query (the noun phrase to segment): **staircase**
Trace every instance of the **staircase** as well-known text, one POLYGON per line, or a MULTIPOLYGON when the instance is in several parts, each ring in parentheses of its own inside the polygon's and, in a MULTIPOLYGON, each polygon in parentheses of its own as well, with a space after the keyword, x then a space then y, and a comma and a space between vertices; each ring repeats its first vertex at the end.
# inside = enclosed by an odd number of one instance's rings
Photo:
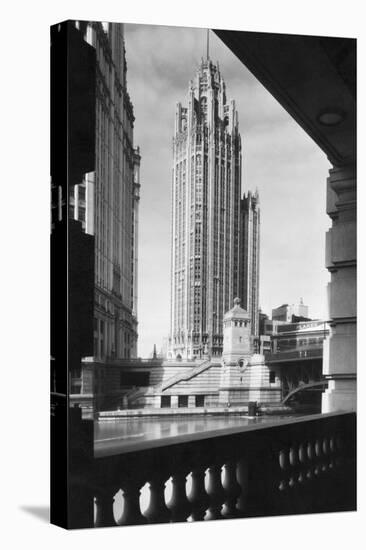
POLYGON ((198 386, 204 384, 204 386, 214 391, 218 389, 220 377, 221 365, 217 363, 213 363, 209 360, 205 360, 191 368, 179 369, 179 372, 167 378, 158 384, 152 385, 145 387, 136 387, 132 388, 125 394, 128 400, 129 406, 138 399, 145 396, 149 396, 158 395, 177 384, 182 383, 183 387, 185 386, 187 392, 187 383, 201 374, 212 368, 213 370, 212 375, 207 380, 206 375, 204 375, 205 381, 199 381, 198 386))
POLYGON ((182 372, 175 375, 170 378, 164 382, 160 386, 160 391, 163 391, 176 384, 182 381, 187 381, 196 376, 200 374, 212 366, 211 360, 205 360, 200 364, 194 367, 187 372, 182 372))

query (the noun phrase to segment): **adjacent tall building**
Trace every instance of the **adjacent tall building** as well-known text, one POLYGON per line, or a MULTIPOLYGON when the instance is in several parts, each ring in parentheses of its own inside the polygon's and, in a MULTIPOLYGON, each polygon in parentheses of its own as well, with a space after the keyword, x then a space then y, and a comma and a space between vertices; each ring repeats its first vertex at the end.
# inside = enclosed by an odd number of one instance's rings
POLYGON ((139 176, 140 156, 139 149, 134 147, 133 133, 134 121, 133 107, 127 91, 125 47, 124 43, 123 24, 109 23, 81 22, 76 24, 86 40, 96 51, 96 139, 95 172, 87 174, 82 182, 71 190, 70 205, 70 216, 82 222, 85 232, 95 236, 95 285, 94 308, 94 361, 104 362, 113 359, 136 357, 137 349, 137 243, 139 192, 140 185, 139 176))
POLYGON ((253 194, 250 190, 244 197, 241 202, 241 217, 240 238, 239 295, 241 298, 243 307, 250 313, 251 327, 252 336, 259 336, 259 263, 260 241, 260 220, 259 197, 257 189, 253 194))
POLYGON ((172 191, 171 309, 169 356, 173 358, 193 358, 217 356, 222 355, 223 341, 222 325, 224 314, 230 309, 235 297, 241 298, 241 303, 250 315, 253 334, 258 332, 259 235, 259 216, 258 193, 242 197, 241 178, 242 149, 237 110, 234 101, 227 99, 225 83, 221 76, 219 68, 208 58, 202 62, 193 81, 189 85, 187 107, 177 104, 173 145, 174 157, 172 191))

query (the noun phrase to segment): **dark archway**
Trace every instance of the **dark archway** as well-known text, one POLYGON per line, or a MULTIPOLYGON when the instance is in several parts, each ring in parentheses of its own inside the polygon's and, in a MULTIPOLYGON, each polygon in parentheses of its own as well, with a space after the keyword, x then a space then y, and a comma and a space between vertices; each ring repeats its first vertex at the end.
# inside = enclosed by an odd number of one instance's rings
POLYGON ((328 381, 326 380, 320 380, 322 381, 312 382, 307 384, 303 384, 299 386, 293 390, 289 392, 283 400, 282 403, 283 405, 287 403, 289 399, 295 395, 295 394, 314 388, 324 386, 325 390, 328 386, 328 381))

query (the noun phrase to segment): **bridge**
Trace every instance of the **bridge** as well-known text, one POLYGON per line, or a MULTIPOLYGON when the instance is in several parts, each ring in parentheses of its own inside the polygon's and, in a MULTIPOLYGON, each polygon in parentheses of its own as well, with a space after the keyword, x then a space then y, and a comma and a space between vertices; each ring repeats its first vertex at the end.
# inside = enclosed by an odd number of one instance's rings
POLYGON ((297 364, 307 361, 318 359, 322 360, 323 356, 323 346, 321 345, 319 346, 309 347, 305 349, 295 349, 287 351, 281 351, 273 353, 265 353, 266 360, 266 364, 270 365, 272 364, 294 362, 297 364))
POLYGON ((300 393, 300 392, 304 392, 310 390, 317 389, 321 390, 321 392, 328 387, 328 380, 321 380, 317 382, 313 382, 306 384, 300 384, 299 386, 288 393, 287 394, 283 400, 282 403, 284 405, 294 396, 300 393))
POLYGON ((322 376, 323 349, 323 345, 315 345, 269 353, 265 354, 265 361, 268 366, 272 367, 281 381, 283 404, 287 403, 292 396, 297 395, 307 402, 312 401, 320 407, 321 397, 321 390, 326 389, 327 383, 322 376), (308 390, 308 394, 303 394, 306 390, 308 390), (313 389, 318 391, 312 391, 313 389))

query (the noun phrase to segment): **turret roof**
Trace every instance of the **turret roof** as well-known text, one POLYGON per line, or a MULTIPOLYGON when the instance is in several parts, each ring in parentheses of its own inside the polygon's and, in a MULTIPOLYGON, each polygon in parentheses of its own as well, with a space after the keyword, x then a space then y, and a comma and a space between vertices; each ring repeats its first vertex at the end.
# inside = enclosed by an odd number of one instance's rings
POLYGON ((240 300, 237 296, 234 300, 234 307, 230 310, 224 315, 224 319, 228 319, 232 318, 239 319, 249 319, 249 313, 244 309, 240 307, 240 300))

